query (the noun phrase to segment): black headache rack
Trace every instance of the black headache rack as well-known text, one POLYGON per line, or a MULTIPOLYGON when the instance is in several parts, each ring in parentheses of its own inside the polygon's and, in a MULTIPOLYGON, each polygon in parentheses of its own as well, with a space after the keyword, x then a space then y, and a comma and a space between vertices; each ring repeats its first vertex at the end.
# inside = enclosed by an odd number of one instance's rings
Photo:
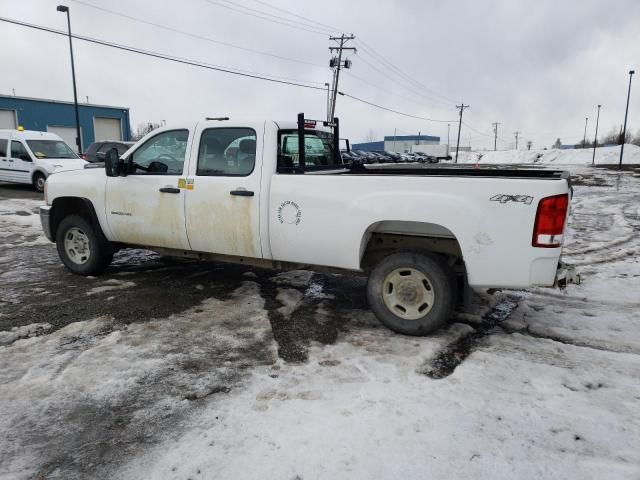
MULTIPOLYGON (((278 161, 278 173, 286 173, 303 174, 306 172, 311 172, 327 170, 341 170, 345 169, 339 147, 339 119, 335 118, 331 121, 310 119, 306 119, 304 113, 299 113, 297 119, 298 155, 298 165, 285 165, 278 161), (305 133, 306 131, 315 129, 319 126, 332 128, 332 139, 331 148, 333 156, 333 163, 326 165, 306 165, 305 133)), ((279 156, 283 152, 278 152, 279 156)))

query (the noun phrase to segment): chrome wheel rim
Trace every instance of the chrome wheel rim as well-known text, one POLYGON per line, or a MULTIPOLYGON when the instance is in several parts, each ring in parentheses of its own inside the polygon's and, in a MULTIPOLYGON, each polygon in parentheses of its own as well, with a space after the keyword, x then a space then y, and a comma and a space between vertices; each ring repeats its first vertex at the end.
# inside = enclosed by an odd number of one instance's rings
POLYGON ((383 284, 383 299, 386 306, 392 313, 401 318, 407 320, 416 320, 421 318, 430 312, 433 307, 435 297, 433 287, 427 276, 415 269, 411 268, 399 268, 389 273, 385 278, 383 284))
POLYGON ((41 191, 45 189, 44 188, 46 180, 44 177, 39 176, 36 180, 36 183, 37 189, 41 191))
POLYGON ((84 264, 89 261, 90 255, 89 238, 83 231, 76 227, 73 227, 66 232, 64 242, 64 249, 69 259, 74 263, 80 265, 84 264))

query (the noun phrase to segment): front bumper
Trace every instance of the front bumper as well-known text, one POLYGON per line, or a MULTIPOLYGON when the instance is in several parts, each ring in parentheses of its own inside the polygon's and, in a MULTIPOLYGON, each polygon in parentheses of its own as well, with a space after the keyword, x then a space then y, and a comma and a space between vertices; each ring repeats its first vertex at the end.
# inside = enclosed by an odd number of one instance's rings
POLYGON ((41 206, 39 209, 40 218, 43 231, 48 240, 55 242, 52 234, 50 220, 51 206, 41 206))
POLYGON ((555 278, 554 287, 559 287, 557 288, 563 289, 569 284, 574 284, 578 285, 581 283, 581 279, 580 275, 576 273, 574 266, 565 264, 563 262, 559 262, 555 278))

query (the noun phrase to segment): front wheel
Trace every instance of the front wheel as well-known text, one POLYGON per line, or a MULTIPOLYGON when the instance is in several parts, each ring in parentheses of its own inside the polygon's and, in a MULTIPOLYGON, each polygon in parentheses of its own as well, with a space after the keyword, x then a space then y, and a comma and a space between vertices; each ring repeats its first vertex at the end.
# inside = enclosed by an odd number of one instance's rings
POLYGON ((442 327, 451 316, 454 302, 454 281, 450 268, 436 257, 431 255, 413 252, 403 252, 389 255, 376 265, 369 276, 367 287, 367 296, 371 308, 380 321, 391 330, 408 335, 426 335, 442 327))
POLYGON ((97 232, 91 224, 81 216, 73 215, 64 218, 58 226, 56 234, 56 244, 59 256, 65 266, 73 273, 86 276, 98 274, 108 266, 113 257, 113 250, 101 232, 97 232))
POLYGON ((38 192, 44 192, 46 177, 41 173, 35 173, 32 180, 33 186, 38 192))

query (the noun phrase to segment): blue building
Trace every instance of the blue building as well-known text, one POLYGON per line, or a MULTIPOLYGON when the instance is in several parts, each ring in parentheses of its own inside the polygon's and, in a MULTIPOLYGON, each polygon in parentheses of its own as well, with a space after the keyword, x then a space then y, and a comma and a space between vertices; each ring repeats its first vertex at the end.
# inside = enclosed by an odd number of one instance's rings
POLYGON ((440 144, 440 137, 425 135, 391 135, 389 136, 385 136, 383 141, 366 142, 352 145, 353 150, 374 151, 381 150, 405 153, 412 152, 412 145, 436 145, 440 144))
MULTIPOLYGON (((0 129, 14 129, 21 125, 25 130, 46 131, 57 134, 71 147, 76 150, 76 132, 75 111, 73 102, 66 102, 51 100, 0 95, 0 129)), ((130 141, 130 128, 129 109, 124 107, 105 106, 80 103, 79 108, 80 124, 83 150, 95 141, 114 140, 130 141)))

